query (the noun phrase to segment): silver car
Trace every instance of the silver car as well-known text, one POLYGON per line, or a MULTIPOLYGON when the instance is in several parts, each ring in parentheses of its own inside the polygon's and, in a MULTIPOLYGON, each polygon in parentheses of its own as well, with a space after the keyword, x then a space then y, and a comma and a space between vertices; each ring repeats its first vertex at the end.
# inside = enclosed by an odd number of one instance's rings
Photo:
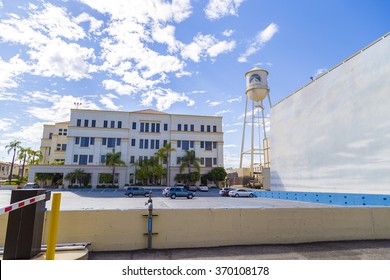
POLYGON ((250 198, 254 197, 254 193, 252 191, 244 189, 237 189, 229 191, 229 196, 232 197, 252 197, 250 198))

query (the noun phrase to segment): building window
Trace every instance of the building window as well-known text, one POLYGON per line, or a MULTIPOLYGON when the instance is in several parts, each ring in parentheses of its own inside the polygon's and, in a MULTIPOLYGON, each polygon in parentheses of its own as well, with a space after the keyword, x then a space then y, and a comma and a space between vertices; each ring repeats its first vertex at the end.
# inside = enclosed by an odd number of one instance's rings
POLYGON ((155 143, 155 147, 156 149, 160 149, 159 140, 158 138, 155 143))
POLYGON ((101 163, 105 163, 106 159, 106 155, 101 155, 101 163))
POLYGON ((213 165, 217 165, 217 158, 213 158, 213 165))
POLYGON ((210 141, 205 141, 205 150, 212 150, 212 142, 210 141))
POLYGON ((79 165, 85 165, 87 164, 88 156, 89 155, 80 155, 79 160, 79 165))
POLYGON ((213 149, 217 149, 217 142, 213 142, 213 149))
POLYGON ((151 149, 154 149, 155 147, 155 140, 153 139, 151 139, 151 149))
POLYGON ((61 150, 62 149, 64 151, 66 151, 67 144, 62 144, 61 150))
POLYGON ((193 149, 194 147, 194 141, 190 141, 190 148, 193 149))
POLYGON ((110 124, 110 128, 115 128, 115 121, 111 121, 110 124))
POLYGON ((89 137, 81 137, 80 147, 89 147, 89 139, 90 141, 89 137))
POLYGON ((122 128, 122 121, 118 121, 118 128, 122 128))
POLYGON ((151 132, 155 132, 156 126, 156 124, 155 123, 151 123, 151 132))
POLYGON ((143 139, 140 139, 139 146, 140 149, 143 149, 143 145, 144 141, 143 139))
POLYGON ((181 131, 181 124, 178 124, 177 130, 180 131, 181 131))
POLYGON ((135 130, 136 130, 136 122, 132 122, 132 129, 135 130))
POLYGON ((194 124, 191 124, 190 127, 190 131, 194 131, 194 124))
POLYGON ((138 162, 141 163, 142 163, 143 159, 143 156, 139 156, 138 162))
POLYGON ((95 137, 91 137, 90 140, 90 145, 94 145, 95 139, 95 137))
POLYGON ((89 155, 88 157, 88 161, 89 163, 93 163, 93 155, 89 155))
POLYGON ((90 120, 84 120, 84 127, 88 127, 89 121, 90 120))
POLYGON ((141 122, 140 127, 140 132, 144 132, 145 128, 145 124, 141 122))
POLYGON ((73 158, 73 162, 76 163, 78 162, 78 156, 76 153, 73 158))
POLYGON ((130 163, 135 163, 135 156, 131 156, 130 159, 130 163))
POLYGON ((184 124, 184 131, 188 131, 188 124, 184 124))
POLYGON ((164 123, 164 131, 168 131, 168 124, 166 123, 164 123))
POLYGON ((113 147, 111 148, 115 147, 115 142, 116 138, 108 138, 107 147, 113 147))
POLYGON ((200 164, 203 165, 204 165, 204 157, 201 157, 200 160, 200 164))
POLYGON ((65 137, 67 134, 67 129, 62 130, 64 131, 63 134, 65 137))
POLYGON ((215 124, 213 127, 213 132, 217 132, 217 126, 215 124))
POLYGON ((91 126, 94 127, 96 127, 96 120, 92 120, 91 126))
POLYGON ((207 132, 211 132, 211 126, 209 125, 207 125, 207 132))
POLYGON ((182 158, 181 157, 177 157, 177 164, 181 164, 182 158))
POLYGON ((76 137, 75 139, 75 143, 77 146, 80 142, 80 137, 76 137))
POLYGON ((80 127, 81 125, 81 119, 77 119, 76 126, 80 127))
POLYGON ((131 146, 135 147, 136 143, 136 139, 131 139, 131 146))
POLYGON ((147 149, 148 149, 148 143, 149 143, 148 139, 145 139, 144 142, 144 148, 147 149))
POLYGON ((204 132, 204 125, 201 125, 201 132, 204 132))
POLYGON ((107 128, 108 126, 108 121, 106 120, 104 120, 103 125, 104 128, 107 128))
POLYGON ((145 123, 145 132, 149 132, 149 123, 145 123))
POLYGON ((61 144, 57 144, 57 148, 56 149, 57 151, 61 150, 61 144))
POLYGON ((117 138, 117 146, 120 146, 121 144, 121 138, 117 138))
POLYGON ((163 146, 165 147, 167 145, 168 141, 166 140, 163 141, 163 146))
POLYGON ((189 141, 185 141, 187 140, 183 141, 182 142, 182 149, 185 150, 189 150, 189 141))
POLYGON ((59 129, 59 130, 58 134, 61 135, 62 135, 62 129, 59 129))
POLYGON ((49 139, 52 139, 53 133, 49 133, 49 139))
POLYGON ((181 140, 178 140, 177 143, 177 147, 180 148, 181 148, 181 140))
POLYGON ((156 132, 159 133, 160 131, 160 123, 157 123, 156 126, 156 132))
POLYGON ((107 138, 102 138, 102 145, 104 145, 104 147, 107 143, 107 138))
POLYGON ((212 158, 205 158, 205 167, 212 167, 212 158))

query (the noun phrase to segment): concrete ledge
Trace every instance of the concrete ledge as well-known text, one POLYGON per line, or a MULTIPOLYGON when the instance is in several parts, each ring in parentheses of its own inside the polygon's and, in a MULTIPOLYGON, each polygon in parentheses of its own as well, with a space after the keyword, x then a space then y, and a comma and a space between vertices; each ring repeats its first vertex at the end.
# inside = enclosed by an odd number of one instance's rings
MULTIPOLYGON (((55 253, 55 260, 88 260, 89 253, 88 249, 84 249, 82 250, 60 251, 55 253)), ((30 260, 45 260, 46 256, 45 252, 42 252, 30 260)), ((3 255, 0 255, 0 260, 3 260, 3 255)))
MULTIPOLYGON (((286 244, 328 241, 367 240, 390 239, 390 207, 360 208, 325 207, 323 208, 255 208, 245 209, 241 208, 227 209, 158 209, 153 212, 159 216, 154 218, 153 231, 158 233, 153 239, 153 248, 160 249, 210 247, 237 245, 270 244, 286 244)), ((93 210, 61 211, 57 243, 66 243, 86 241, 91 243, 88 250, 95 251, 116 251, 137 250, 147 248, 147 239, 144 235, 147 231, 147 219, 142 215, 147 214, 147 210, 136 209, 132 210, 93 210)), ((6 215, 1 215, 0 220, 0 241, 5 242, 6 215)), ((47 243, 48 222, 51 212, 46 212, 43 243, 47 243)))

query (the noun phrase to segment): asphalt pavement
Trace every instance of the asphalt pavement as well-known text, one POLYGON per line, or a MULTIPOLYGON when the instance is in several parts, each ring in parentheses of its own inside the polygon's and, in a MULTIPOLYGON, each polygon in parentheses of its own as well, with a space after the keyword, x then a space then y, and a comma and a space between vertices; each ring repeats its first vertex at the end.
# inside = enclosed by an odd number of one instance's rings
POLYGON ((103 252, 89 252, 89 260, 390 260, 390 240, 371 240, 367 241, 350 241, 322 242, 298 244, 274 245, 264 245, 232 246, 209 248, 173 249, 153 250, 147 250, 103 252))

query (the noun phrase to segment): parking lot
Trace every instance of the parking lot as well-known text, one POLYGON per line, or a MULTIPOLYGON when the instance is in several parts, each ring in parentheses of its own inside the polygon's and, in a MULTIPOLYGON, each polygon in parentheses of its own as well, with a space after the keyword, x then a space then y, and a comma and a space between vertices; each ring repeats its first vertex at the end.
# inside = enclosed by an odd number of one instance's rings
MULTIPOLYGON (((172 199, 161 194, 163 188, 153 188, 152 193, 153 205, 154 209, 183 209, 210 208, 299 208, 338 207, 330 205, 292 201, 264 198, 243 198, 221 197, 218 193, 219 189, 212 189, 207 192, 202 192, 196 191, 194 199, 180 198, 172 199)), ((64 211, 73 210, 105 210, 122 209, 146 209, 145 203, 147 202, 147 198, 142 196, 126 197, 124 189, 83 189, 79 190, 52 190, 52 192, 58 192, 62 193, 61 205, 60 209, 64 211)), ((4 207, 10 204, 11 191, 7 190, 0 190, 0 207, 4 207)), ((50 210, 51 205, 50 200, 47 204, 47 209, 50 210)))

